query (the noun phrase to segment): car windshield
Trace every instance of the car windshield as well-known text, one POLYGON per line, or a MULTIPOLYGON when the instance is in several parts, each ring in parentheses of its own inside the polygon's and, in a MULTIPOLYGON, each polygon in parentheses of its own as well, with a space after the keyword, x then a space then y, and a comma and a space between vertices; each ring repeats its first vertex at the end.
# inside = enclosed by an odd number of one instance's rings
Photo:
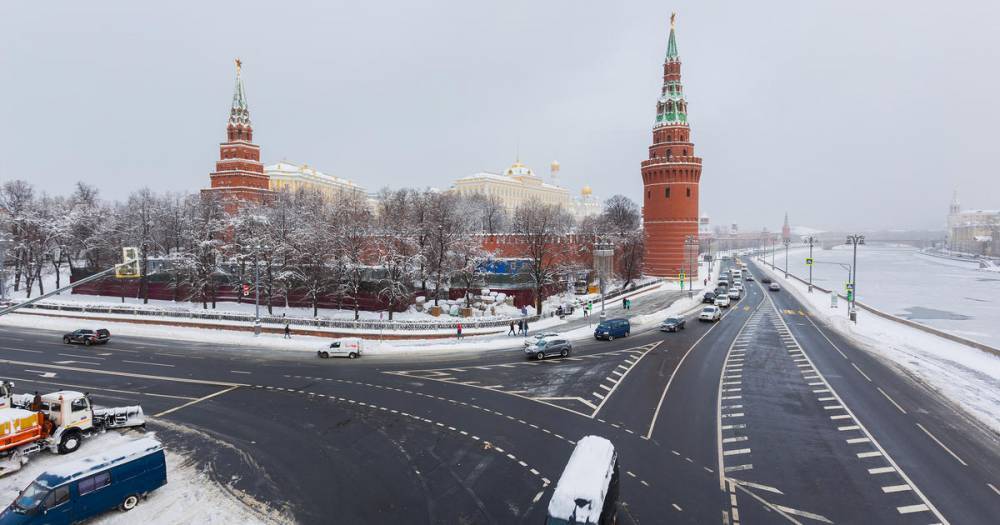
POLYGON ((668 318, 663 322, 673 324, 679 323, 680 320, 679 319, 674 317, 669 317, 671 318, 668 318))
POLYGON ((37 482, 33 482, 17 497, 14 503, 15 508, 24 511, 29 511, 37 508, 48 493, 49 489, 37 482))
POLYGON ((715 309, 711 307, 707 307, 703 309, 703 313, 712 313, 716 310, 715 309))

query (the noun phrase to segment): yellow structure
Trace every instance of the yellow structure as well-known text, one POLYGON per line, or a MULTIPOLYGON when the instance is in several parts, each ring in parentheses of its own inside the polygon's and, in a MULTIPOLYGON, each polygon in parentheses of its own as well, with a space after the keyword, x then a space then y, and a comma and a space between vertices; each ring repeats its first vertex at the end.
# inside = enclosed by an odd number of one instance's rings
MULTIPOLYGON (((502 174, 482 172, 461 178, 454 182, 453 191, 463 195, 481 194, 487 196, 494 196, 502 202, 509 212, 513 212, 519 205, 530 202, 536 202, 561 206, 569 212, 572 212, 572 202, 569 191, 555 184, 546 183, 529 168, 518 160, 502 174)), ((556 162, 552 162, 553 175, 558 172, 560 165, 556 162)))
POLYGON ((329 175, 306 165, 298 165, 284 160, 276 164, 265 166, 265 172, 269 178, 269 189, 276 191, 288 191, 294 193, 301 189, 318 191, 329 198, 333 198, 345 194, 355 194, 361 197, 366 197, 366 191, 360 186, 349 180, 329 175))

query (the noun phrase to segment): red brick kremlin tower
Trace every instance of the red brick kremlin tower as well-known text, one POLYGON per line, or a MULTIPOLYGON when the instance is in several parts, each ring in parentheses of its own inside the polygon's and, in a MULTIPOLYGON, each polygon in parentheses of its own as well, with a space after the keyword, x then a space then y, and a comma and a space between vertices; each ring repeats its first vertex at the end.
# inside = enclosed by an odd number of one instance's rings
POLYGON ((784 221, 782 229, 782 241, 789 241, 791 238, 791 231, 790 226, 788 220, 788 214, 786 211, 785 214, 784 221))
POLYGON ((252 143, 253 133, 241 72, 241 61, 236 59, 236 82, 227 129, 227 142, 220 143, 220 159, 216 164, 216 170, 210 174, 211 187, 202 190, 202 196, 215 196, 221 199, 227 213, 234 214, 242 202, 265 202, 271 198, 273 193, 269 188, 269 178, 264 172, 263 165, 260 161, 260 147, 252 143))
POLYGON ((690 266, 691 254, 685 254, 685 241, 687 237, 698 238, 699 192, 702 159, 695 156, 687 115, 687 107, 681 82, 681 63, 677 50, 675 31, 675 15, 673 13, 663 71, 663 87, 657 103, 657 113, 653 131, 653 143, 649 148, 649 159, 642 162, 641 171, 644 185, 643 222, 646 237, 644 274, 678 279, 680 272, 690 266))

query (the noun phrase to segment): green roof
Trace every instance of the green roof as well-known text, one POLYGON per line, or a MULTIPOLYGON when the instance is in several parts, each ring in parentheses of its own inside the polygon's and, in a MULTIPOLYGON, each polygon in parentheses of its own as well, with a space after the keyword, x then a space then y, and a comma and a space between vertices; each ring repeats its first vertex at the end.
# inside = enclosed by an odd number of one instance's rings
POLYGON ((671 26, 668 43, 666 58, 669 59, 675 59, 679 58, 676 41, 675 32, 674 28, 671 26))

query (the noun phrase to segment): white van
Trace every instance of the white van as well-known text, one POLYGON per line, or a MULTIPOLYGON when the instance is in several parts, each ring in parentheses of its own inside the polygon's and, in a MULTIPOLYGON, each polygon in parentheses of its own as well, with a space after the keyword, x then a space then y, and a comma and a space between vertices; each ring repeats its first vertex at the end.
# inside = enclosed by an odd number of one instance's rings
POLYGON ((330 343, 328 347, 318 350, 317 354, 320 358, 339 357, 347 357, 351 359, 358 357, 362 354, 364 345, 364 340, 359 338, 341 338, 330 343))
POLYGON ((579 440, 554 490, 547 509, 546 525, 590 524, 613 525, 616 521, 619 490, 618 461, 617 453, 612 443, 605 438, 589 435, 579 440))

